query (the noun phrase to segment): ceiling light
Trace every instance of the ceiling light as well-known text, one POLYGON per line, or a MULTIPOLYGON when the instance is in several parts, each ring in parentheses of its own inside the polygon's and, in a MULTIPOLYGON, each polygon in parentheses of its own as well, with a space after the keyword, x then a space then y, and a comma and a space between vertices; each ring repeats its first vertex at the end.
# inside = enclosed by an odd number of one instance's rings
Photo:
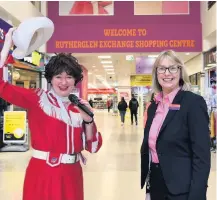
POLYGON ((88 72, 88 74, 92 74, 92 72, 88 72))
POLYGON ((190 55, 190 53, 185 53, 185 55, 190 55))
POLYGON ((104 68, 113 68, 113 65, 103 65, 104 68))
POLYGON ((154 58, 158 57, 158 55, 148 55, 149 58, 154 58))
POLYGON ((110 56, 98 56, 98 58, 103 59, 107 59, 112 57, 110 56))
POLYGON ((107 74, 115 74, 115 72, 107 72, 107 74))
POLYGON ((112 61, 101 61, 102 64, 112 64, 112 61))
POLYGON ((107 68, 109 69, 105 68, 106 71, 113 71, 115 69, 111 68, 107 68))
POLYGON ((97 66, 92 66, 94 68, 97 66))

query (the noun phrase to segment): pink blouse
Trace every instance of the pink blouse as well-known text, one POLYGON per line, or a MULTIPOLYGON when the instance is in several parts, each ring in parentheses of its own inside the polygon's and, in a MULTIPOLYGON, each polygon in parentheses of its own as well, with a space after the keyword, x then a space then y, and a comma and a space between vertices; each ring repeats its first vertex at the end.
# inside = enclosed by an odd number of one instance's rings
POLYGON ((172 104, 173 100, 180 89, 181 88, 178 88, 176 89, 167 95, 163 98, 162 92, 157 95, 156 96, 155 98, 157 102, 159 102, 152 124, 150 129, 149 138, 149 147, 151 154, 153 163, 159 163, 159 161, 156 149, 156 143, 158 136, 159 132, 164 121, 169 110, 169 105, 172 104))

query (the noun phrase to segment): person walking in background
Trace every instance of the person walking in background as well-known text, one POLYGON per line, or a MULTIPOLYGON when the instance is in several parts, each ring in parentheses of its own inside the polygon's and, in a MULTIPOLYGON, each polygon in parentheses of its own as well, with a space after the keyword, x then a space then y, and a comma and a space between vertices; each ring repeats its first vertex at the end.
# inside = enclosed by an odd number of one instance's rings
POLYGON ((123 126, 125 121, 125 118, 126 110, 128 106, 124 98, 125 97, 122 97, 120 102, 118 104, 118 108, 120 115, 122 124, 121 122, 122 127, 123 126))
POLYGON ((147 119, 144 131, 144 136, 141 148, 141 189, 146 184, 146 197, 152 200, 206 200, 207 187, 210 170, 211 161, 209 129, 209 120, 206 103, 202 96, 197 95, 190 91, 191 89, 189 78, 186 72, 183 62, 179 59, 174 51, 170 50, 160 53, 154 64, 152 75, 153 91, 157 94, 148 108, 147 115, 147 119))
POLYGON ((112 105, 111 99, 108 99, 106 104, 107 104, 108 113, 109 113, 112 105))
POLYGON ((136 126, 138 123, 137 116, 139 104, 137 100, 134 96, 134 94, 132 94, 132 97, 129 103, 129 107, 131 114, 131 123, 133 126, 133 115, 135 118, 136 126))

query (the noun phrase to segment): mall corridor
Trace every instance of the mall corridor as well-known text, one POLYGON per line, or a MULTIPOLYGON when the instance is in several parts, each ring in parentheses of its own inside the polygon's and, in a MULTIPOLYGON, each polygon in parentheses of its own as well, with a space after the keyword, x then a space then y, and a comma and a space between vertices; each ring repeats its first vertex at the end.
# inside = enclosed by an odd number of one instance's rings
MULTIPOLYGON (((126 119, 126 123, 122 128, 120 121, 119 116, 115 116, 110 113, 109 114, 105 111, 98 111, 95 118, 99 129, 102 133, 104 142, 102 147, 98 154, 91 154, 85 153, 87 159, 87 165, 83 166, 84 172, 84 186, 85 200, 144 200, 144 190, 140 190, 140 157, 139 155, 141 142, 143 135, 143 129, 142 118, 140 117, 139 125, 137 126, 130 124, 129 115, 126 119)), ((31 150, 25 153, 0 153, 0 200, 22 200, 22 189, 25 170, 26 167, 31 154, 31 150)), ((216 168, 216 161, 215 154, 212 153, 212 167, 210 175, 207 200, 215 200, 216 198, 215 190, 216 168)))

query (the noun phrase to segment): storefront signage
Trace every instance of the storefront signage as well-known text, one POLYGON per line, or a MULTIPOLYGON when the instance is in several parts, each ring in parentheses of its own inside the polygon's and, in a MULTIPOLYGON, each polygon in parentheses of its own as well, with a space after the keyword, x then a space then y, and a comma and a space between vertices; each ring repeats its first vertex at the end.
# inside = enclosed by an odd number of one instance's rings
POLYGON ((4 113, 4 128, 3 126, 4 142, 7 143, 21 143, 25 142, 26 128, 26 112, 24 111, 7 111, 5 112, 4 113))
POLYGON ((152 76, 150 75, 132 75, 131 78, 131 87, 138 86, 151 86, 152 82, 152 76))
POLYGON ((215 47, 211 49, 210 50, 204 53, 204 65, 205 69, 207 69, 211 67, 216 67, 216 60, 217 54, 216 47, 215 47))
POLYGON ((5 37, 6 34, 9 28, 11 28, 11 25, 6 22, 0 18, 0 52, 2 48, 4 43, 5 37))
POLYGON ((3 29, 1 27, 0 30, 0 41, 3 42, 5 37, 5 34, 3 29))
POLYGON ((115 94, 116 92, 117 91, 113 88, 102 88, 100 89, 88 89, 88 94, 115 94))
POLYGON ((120 94, 120 100, 122 96, 123 97, 124 97, 125 100, 129 100, 129 93, 127 92, 122 92, 118 93, 120 94))

